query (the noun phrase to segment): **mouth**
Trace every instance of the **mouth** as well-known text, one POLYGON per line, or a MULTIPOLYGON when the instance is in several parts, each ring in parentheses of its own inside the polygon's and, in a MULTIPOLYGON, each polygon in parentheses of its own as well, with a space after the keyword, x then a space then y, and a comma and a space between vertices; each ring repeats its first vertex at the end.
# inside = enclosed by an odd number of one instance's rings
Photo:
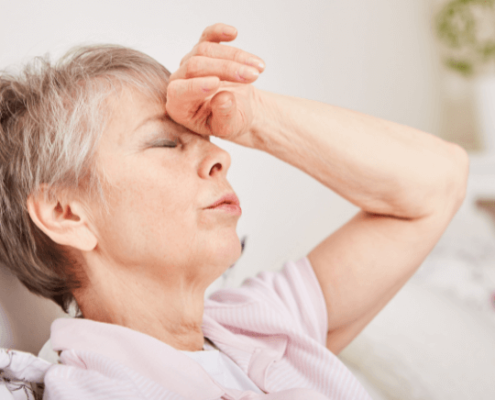
POLYGON ((226 211, 237 215, 241 215, 242 213, 239 200, 237 196, 233 193, 231 193, 221 197, 221 198, 205 209, 212 210, 217 210, 226 211))

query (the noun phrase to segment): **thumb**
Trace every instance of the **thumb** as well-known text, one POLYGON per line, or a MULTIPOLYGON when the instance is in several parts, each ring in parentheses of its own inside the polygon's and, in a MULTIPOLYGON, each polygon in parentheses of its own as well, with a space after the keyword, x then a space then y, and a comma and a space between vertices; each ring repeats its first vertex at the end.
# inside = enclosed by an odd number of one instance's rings
POLYGON ((210 105, 212 113, 210 121, 211 135, 218 136, 227 139, 232 137, 236 131, 236 124, 237 108, 235 96, 231 92, 223 91, 216 94, 210 101, 210 105))

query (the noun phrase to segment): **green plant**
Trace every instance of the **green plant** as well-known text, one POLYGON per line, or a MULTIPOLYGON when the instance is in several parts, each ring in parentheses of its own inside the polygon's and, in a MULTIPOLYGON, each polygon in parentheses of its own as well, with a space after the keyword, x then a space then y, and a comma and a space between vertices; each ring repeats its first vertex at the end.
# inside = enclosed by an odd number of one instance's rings
POLYGON ((440 9, 436 16, 435 22, 437 35, 444 46, 447 54, 442 60, 447 67, 466 76, 473 75, 479 66, 495 60, 495 0, 451 0, 440 9))

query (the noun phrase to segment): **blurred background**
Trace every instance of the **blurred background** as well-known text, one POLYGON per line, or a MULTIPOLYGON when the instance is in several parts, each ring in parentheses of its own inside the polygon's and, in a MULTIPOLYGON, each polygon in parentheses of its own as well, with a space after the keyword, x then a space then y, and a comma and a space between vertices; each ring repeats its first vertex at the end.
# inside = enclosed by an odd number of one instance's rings
MULTIPOLYGON (((493 0, 374 0, 324 0, 178 1, 160 0, 12 1, 0 0, 0 69, 21 64, 32 57, 49 53, 56 59, 74 44, 111 42, 131 46, 153 56, 173 72, 183 56, 194 46, 205 27, 220 21, 235 26, 240 34, 232 44, 263 58, 267 67, 255 85, 261 89, 338 105, 423 130, 464 147, 471 156, 470 184, 465 204, 416 275, 343 353, 339 358, 351 368, 376 399, 495 399, 495 75, 493 64, 495 49, 495 18, 493 0)), ((245 251, 233 268, 211 285, 205 296, 222 287, 236 286, 263 270, 279 270, 284 262, 305 256, 314 246, 353 217, 359 209, 302 172, 269 155, 214 138, 213 142, 227 150, 233 158, 228 178, 241 201, 243 213, 238 226, 239 237, 246 237, 245 251)), ((55 304, 30 294, 11 276, 0 268, 0 346, 37 353, 49 337, 51 321, 64 315, 55 304)))

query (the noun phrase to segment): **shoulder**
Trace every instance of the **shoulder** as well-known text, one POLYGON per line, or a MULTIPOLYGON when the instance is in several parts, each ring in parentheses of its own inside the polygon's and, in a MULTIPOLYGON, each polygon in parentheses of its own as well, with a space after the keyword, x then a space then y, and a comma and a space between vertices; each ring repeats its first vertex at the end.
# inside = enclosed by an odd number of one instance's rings
POLYGON ((62 400, 85 400, 90 399, 94 400, 127 399, 147 399, 151 393, 161 393, 159 398, 165 400, 171 399, 184 400, 179 396, 118 362, 95 353, 84 351, 65 350, 61 354, 61 364, 54 364, 47 372, 44 379, 45 389, 45 399, 62 400))
POLYGON ((325 300, 317 279, 307 257, 303 257, 295 261, 286 261, 279 271, 260 271, 256 276, 247 278, 240 287, 220 289, 212 294, 205 302, 205 314, 230 330, 240 330, 268 334, 278 333, 291 335, 298 334, 307 335, 324 345, 326 340, 327 318, 325 300))

